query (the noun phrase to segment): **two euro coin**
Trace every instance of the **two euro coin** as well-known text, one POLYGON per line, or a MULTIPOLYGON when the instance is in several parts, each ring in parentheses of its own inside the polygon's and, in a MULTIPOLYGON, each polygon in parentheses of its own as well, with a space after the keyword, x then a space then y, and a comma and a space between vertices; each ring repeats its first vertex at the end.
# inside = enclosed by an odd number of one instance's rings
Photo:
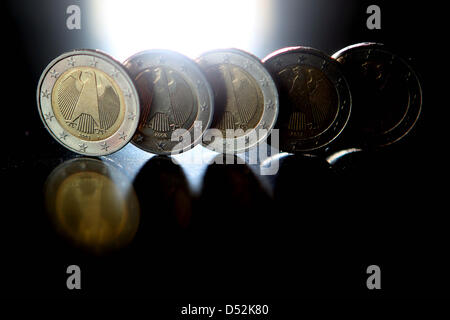
POLYGON ((66 148, 80 154, 92 156, 107 155, 120 149, 128 143, 133 136, 137 127, 140 113, 138 95, 133 82, 121 63, 104 53, 91 50, 77 50, 60 55, 46 67, 39 81, 37 92, 37 101, 39 114, 45 126, 53 137, 66 148))

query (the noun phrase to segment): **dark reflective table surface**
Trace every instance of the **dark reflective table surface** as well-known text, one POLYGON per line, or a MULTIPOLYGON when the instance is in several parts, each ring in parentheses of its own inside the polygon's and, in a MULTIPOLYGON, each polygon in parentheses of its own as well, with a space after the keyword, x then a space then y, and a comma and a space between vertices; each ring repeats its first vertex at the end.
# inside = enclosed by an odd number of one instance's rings
POLYGON ((420 19, 408 26, 401 24, 401 16, 418 17, 426 13, 435 14, 434 9, 411 3, 406 7, 383 3, 383 29, 375 32, 365 28, 367 1, 305 1, 267 2, 268 25, 250 48, 260 58, 281 47, 302 44, 318 48, 330 54, 349 44, 364 41, 386 42, 399 53, 410 57, 423 82, 424 98, 423 112, 415 128, 400 142, 378 151, 334 150, 319 156, 280 154, 265 160, 263 165, 278 168, 273 175, 262 175, 260 164, 245 164, 245 153, 232 157, 234 164, 218 164, 222 156, 200 146, 172 158, 149 154, 130 144, 108 157, 84 158, 67 151, 52 139, 41 124, 36 107, 35 90, 40 73, 48 62, 61 52, 80 47, 111 48, 102 35, 103 29, 93 29, 96 15, 83 0, 79 4, 86 12, 81 31, 69 31, 64 26, 67 1, 42 1, 39 5, 27 0, 6 3, 2 22, 5 26, 4 73, 8 83, 2 94, 3 103, 1 175, 2 193, 1 247, 2 297, 137 297, 179 299, 186 301, 197 299, 270 299, 324 297, 446 297, 448 263, 445 258, 449 243, 445 213, 446 158, 444 154, 446 135, 435 108, 443 105, 436 71, 428 67, 431 42, 425 31, 431 26, 420 19), (379 265, 383 272, 382 291, 368 291, 366 285, 366 267, 373 264, 379 265), (82 273, 82 291, 71 291, 66 288, 66 267, 73 264, 80 266, 82 273))

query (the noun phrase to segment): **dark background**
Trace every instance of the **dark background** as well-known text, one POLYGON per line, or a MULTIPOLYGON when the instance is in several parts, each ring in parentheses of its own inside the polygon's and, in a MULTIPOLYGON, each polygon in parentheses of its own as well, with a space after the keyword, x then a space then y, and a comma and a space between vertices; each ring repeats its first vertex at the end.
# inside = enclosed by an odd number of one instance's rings
POLYGON ((379 152, 349 156, 339 161, 331 170, 319 159, 289 157, 282 161, 279 174, 270 180, 273 195, 261 186, 261 178, 245 165, 207 167, 201 194, 193 195, 181 168, 163 159, 150 160, 138 173, 134 185, 141 203, 141 223, 134 241, 122 250, 100 257, 73 247, 56 233, 45 212, 43 197, 43 185, 49 173, 60 163, 75 156, 55 142, 45 130, 37 113, 35 93, 40 74, 50 61, 63 52, 77 48, 104 48, 101 36, 90 29, 94 16, 83 14, 81 31, 68 31, 65 26, 65 10, 69 4, 79 4, 83 13, 84 1, 3 1, 1 13, 2 47, 2 82, 1 105, 3 109, 1 161, 2 204, 0 266, 2 278, 0 290, 3 297, 54 298, 107 297, 133 297, 187 301, 212 301, 230 303, 237 301, 273 302, 281 299, 318 298, 407 298, 448 296, 448 230, 445 201, 447 177, 445 130, 446 111, 445 88, 441 84, 447 65, 444 21, 438 15, 443 9, 430 3, 399 1, 278 1, 273 4, 273 29, 266 34, 254 34, 258 44, 253 53, 261 58, 278 48, 294 45, 311 46, 331 54, 345 46, 362 41, 382 42, 403 57, 408 58, 422 80, 423 102, 422 114, 414 130, 398 144, 379 152), (176 206, 167 205, 177 199, 176 193, 188 197, 187 209, 192 215, 191 227, 183 230, 163 214, 176 214, 176 206), (366 287, 366 267, 372 264, 380 265, 382 273, 382 291, 369 291, 366 287), (78 264, 82 271, 82 291, 69 291, 66 287, 66 266, 78 264), (382 15, 382 30, 366 29, 366 7, 371 4, 379 4, 382 15), (151 201, 163 196, 167 202, 151 201))

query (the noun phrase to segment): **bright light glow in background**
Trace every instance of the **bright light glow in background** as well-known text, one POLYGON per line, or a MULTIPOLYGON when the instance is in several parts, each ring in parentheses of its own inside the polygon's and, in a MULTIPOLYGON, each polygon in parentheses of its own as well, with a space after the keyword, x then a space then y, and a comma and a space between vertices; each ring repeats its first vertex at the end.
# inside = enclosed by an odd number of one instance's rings
MULTIPOLYGON (((256 51, 261 40, 270 31, 271 21, 271 0, 151 0, 147 1, 131 0, 97 0, 91 2, 95 16, 95 29, 96 37, 102 40, 105 51, 121 62, 134 54, 149 49, 167 49, 176 51, 194 59, 205 51, 223 48, 238 48, 257 55, 256 51)), ((194 193, 200 192, 203 176, 207 168, 207 164, 218 154, 201 146, 197 146, 192 150, 173 157, 180 164, 194 193)), ((109 157, 126 168, 132 180, 140 169, 153 155, 130 144, 123 149, 109 157)))
POLYGON ((151 49, 170 49, 194 58, 206 51, 219 48, 235 47, 251 52, 255 49, 257 38, 263 36, 265 28, 269 25, 270 11, 270 2, 265 0, 170 0, 148 1, 130 0, 100 0, 91 2, 96 12, 98 31, 108 48, 108 52, 121 61, 140 51, 151 49))

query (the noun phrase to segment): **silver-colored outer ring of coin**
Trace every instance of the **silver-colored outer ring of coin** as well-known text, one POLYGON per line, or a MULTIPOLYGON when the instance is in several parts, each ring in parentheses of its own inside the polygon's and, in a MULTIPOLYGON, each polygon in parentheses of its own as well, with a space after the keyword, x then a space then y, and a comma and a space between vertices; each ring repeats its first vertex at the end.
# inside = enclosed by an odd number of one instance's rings
MULTIPOLYGON (((352 102, 351 94, 348 83, 341 69, 340 64, 329 56, 319 50, 309 47, 297 46, 295 47, 289 47, 280 49, 268 55, 262 60, 265 66, 272 75, 289 66, 296 65, 307 65, 322 71, 333 85, 336 90, 338 105, 337 109, 338 111, 335 117, 327 129, 315 136, 305 139, 300 142, 298 140, 287 149, 282 151, 290 152, 294 153, 298 152, 313 151, 322 148, 330 143, 338 137, 345 127, 351 114, 352 102)), ((283 143, 280 140, 280 149, 283 143)))
MULTIPOLYGON (((153 49, 137 53, 125 60, 124 65, 133 79, 143 71, 160 66, 164 66, 169 67, 183 75, 184 80, 190 84, 190 87, 196 90, 193 94, 197 96, 197 116, 193 124, 185 133, 180 136, 178 141, 169 141, 165 143, 164 148, 160 145, 155 145, 151 147, 142 143, 147 138, 137 132, 131 143, 141 149, 155 154, 166 155, 188 151, 201 142, 203 135, 210 125, 212 121, 214 109, 214 96, 210 85, 203 73, 195 62, 191 59, 177 52, 169 50, 153 49), (189 141, 192 143, 179 143, 189 141), (199 129, 200 134, 196 133, 199 129)), ((157 143, 157 137, 153 138, 157 143)))
POLYGON ((278 114, 279 106, 278 92, 274 81, 269 73, 258 58, 251 54, 239 49, 232 48, 228 49, 220 49, 206 52, 199 56, 196 60, 203 70, 218 64, 227 63, 232 64, 241 68, 254 78, 259 85, 262 93, 264 102, 263 113, 259 122, 253 130, 250 130, 241 136, 230 139, 217 138, 209 144, 204 144, 205 147, 215 150, 222 150, 227 153, 242 153, 252 148, 265 141, 270 134, 276 122, 278 114))
POLYGON ((392 64, 395 63, 401 67, 406 76, 405 80, 407 83, 409 91, 409 103, 406 114, 402 118, 401 122, 384 134, 372 137, 366 142, 366 146, 372 146, 381 147, 390 145, 400 140, 409 133, 416 123, 420 115, 422 107, 422 91, 419 78, 412 68, 404 59, 390 51, 382 43, 364 42, 345 47, 332 55, 334 59, 345 58, 350 55, 357 57, 363 57, 363 60, 379 58, 392 64))
POLYGON ((136 130, 140 113, 138 94, 132 80, 128 75, 122 64, 103 52, 96 50, 82 49, 65 53, 59 56, 49 63, 43 72, 40 78, 37 89, 37 102, 39 114, 43 123, 54 139, 68 149, 76 153, 88 156, 101 156, 110 154, 119 150, 127 144, 133 136, 136 130), (68 70, 77 67, 94 67, 107 74, 113 78, 123 94, 125 106, 125 116, 123 121, 118 130, 106 139, 95 141, 90 141, 81 139, 65 131, 54 116, 52 104, 52 90, 59 76, 68 70))

